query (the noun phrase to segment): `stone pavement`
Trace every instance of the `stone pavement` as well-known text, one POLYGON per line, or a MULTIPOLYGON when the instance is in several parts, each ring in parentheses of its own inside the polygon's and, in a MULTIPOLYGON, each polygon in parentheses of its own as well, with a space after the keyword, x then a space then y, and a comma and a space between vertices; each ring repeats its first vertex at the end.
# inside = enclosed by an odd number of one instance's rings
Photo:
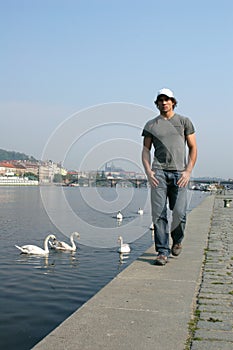
POLYGON ((185 238, 183 244, 183 251, 179 257, 171 257, 165 266, 154 266, 155 253, 153 246, 116 277, 92 298, 33 348, 33 350, 119 350, 178 350, 233 349, 232 316, 232 297, 233 287, 232 283, 233 263, 232 208, 223 208, 223 196, 210 195, 197 207, 188 216, 185 238), (193 337, 189 336, 191 329, 193 337), (194 311, 197 316, 193 318, 194 311))
POLYGON ((223 196, 217 195, 215 199, 213 215, 208 241, 208 245, 206 249, 202 280, 199 293, 198 294, 196 315, 197 319, 196 326, 191 346, 191 350, 203 350, 207 349, 216 350, 233 350, 233 204, 231 203, 230 207, 224 207, 223 199, 228 198, 233 199, 233 194, 229 192, 223 196))

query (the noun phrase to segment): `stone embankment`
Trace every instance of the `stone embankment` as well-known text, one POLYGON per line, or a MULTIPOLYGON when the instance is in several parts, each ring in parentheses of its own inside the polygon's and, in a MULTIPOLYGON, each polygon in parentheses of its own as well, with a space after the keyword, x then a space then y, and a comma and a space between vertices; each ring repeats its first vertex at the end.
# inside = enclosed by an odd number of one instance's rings
POLYGON ((229 192, 223 196, 217 195, 214 202, 213 215, 208 240, 208 244, 205 252, 205 256, 202 279, 198 296, 196 313, 196 323, 191 348, 193 350, 232 350, 233 348, 233 205, 229 200, 229 206, 224 207, 225 201, 227 199, 233 200, 233 194, 229 192))

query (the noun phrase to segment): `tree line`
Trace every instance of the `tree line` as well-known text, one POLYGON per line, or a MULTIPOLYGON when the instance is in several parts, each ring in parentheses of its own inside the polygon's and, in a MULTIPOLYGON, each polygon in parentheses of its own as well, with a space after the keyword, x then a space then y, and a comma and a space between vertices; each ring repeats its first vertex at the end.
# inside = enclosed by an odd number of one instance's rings
POLYGON ((26 154, 14 151, 9 151, 2 149, 0 149, 0 161, 20 160, 26 160, 34 162, 38 161, 34 158, 34 157, 26 155, 26 154))

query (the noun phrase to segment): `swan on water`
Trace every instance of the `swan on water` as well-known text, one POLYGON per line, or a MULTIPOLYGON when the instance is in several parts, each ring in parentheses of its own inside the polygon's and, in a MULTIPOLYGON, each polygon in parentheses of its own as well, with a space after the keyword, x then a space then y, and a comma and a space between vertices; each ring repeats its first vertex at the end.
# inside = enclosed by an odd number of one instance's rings
POLYGON ((140 207, 137 213, 140 215, 143 215, 143 209, 141 208, 140 207))
POLYGON ((154 230, 154 223, 152 222, 150 226, 150 230, 154 230))
POLYGON ((130 246, 128 245, 130 244, 124 243, 123 244, 123 240, 122 236, 119 236, 118 239, 119 244, 120 242, 120 246, 118 250, 119 253, 129 253, 131 250, 130 246))
POLYGON ((121 211, 118 211, 117 216, 117 220, 122 220, 123 219, 123 215, 122 215, 121 211))
POLYGON ((49 253, 48 243, 49 239, 51 239, 56 240, 56 236, 52 234, 51 234, 47 236, 44 241, 44 249, 41 248, 37 246, 33 245, 27 245, 21 246, 15 245, 15 247, 19 249, 23 254, 38 255, 48 255, 49 253))
POLYGON ((72 234, 71 232, 70 239, 71 245, 68 244, 62 241, 54 240, 53 242, 49 242, 52 249, 63 251, 69 251, 73 252, 76 251, 77 248, 75 243, 74 241, 74 237, 80 238, 80 234, 77 232, 73 232, 72 234))

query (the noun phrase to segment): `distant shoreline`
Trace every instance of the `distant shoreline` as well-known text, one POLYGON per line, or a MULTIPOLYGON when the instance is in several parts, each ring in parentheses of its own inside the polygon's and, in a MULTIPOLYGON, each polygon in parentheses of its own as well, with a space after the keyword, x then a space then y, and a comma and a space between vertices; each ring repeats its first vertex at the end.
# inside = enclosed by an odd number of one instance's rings
POLYGON ((22 178, 24 177, 11 176, 13 177, 0 176, 0 186, 38 186, 39 184, 38 180, 31 180, 26 177, 22 178))

